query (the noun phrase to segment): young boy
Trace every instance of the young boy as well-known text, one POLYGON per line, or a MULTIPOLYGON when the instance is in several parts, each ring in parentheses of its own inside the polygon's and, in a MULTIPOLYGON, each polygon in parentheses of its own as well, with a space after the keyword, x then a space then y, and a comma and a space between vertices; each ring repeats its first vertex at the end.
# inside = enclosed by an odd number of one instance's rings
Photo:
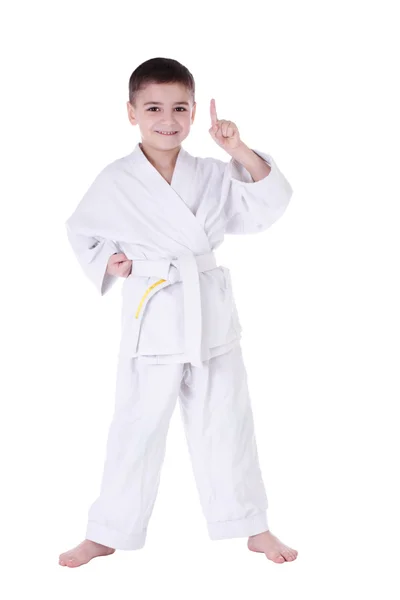
POLYGON ((284 213, 293 191, 271 156, 246 147, 234 122, 217 119, 215 101, 211 100, 211 138, 232 157, 228 163, 212 158, 194 158, 181 147, 193 123, 196 109, 194 80, 190 72, 176 60, 155 57, 139 66, 130 76, 128 109, 129 122, 140 127, 141 140, 132 153, 109 164, 98 175, 66 224, 69 240, 82 268, 103 296, 120 277, 124 277, 120 344, 114 416, 109 431, 106 457, 100 495, 90 508, 85 540, 75 548, 60 555, 58 564, 76 568, 95 557, 115 553, 115 549, 132 550, 143 548, 159 484, 169 422, 179 396, 181 413, 200 500, 211 540, 248 536, 248 548, 279 564, 296 559, 297 551, 287 546, 269 531, 266 513, 268 504, 259 464, 247 378, 240 343, 241 328, 233 295, 229 268, 217 266, 213 250, 221 244, 225 235, 263 232, 284 213))

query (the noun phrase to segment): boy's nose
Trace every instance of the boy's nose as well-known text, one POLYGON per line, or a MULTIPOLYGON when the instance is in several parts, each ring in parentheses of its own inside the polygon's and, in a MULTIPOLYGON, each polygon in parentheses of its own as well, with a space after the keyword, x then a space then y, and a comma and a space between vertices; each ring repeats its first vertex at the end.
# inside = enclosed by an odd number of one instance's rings
POLYGON ((176 122, 176 119, 175 116, 177 114, 172 111, 170 112, 166 110, 163 115, 162 122, 169 122, 173 123, 176 122))

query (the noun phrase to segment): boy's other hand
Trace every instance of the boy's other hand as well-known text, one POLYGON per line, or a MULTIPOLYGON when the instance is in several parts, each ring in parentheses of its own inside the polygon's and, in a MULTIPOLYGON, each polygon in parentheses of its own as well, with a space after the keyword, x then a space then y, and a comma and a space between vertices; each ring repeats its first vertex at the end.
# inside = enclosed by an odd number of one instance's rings
POLYGON ((132 260, 127 259, 126 255, 123 253, 114 253, 109 259, 107 265, 107 273, 111 275, 123 277, 128 277, 132 270, 132 260))

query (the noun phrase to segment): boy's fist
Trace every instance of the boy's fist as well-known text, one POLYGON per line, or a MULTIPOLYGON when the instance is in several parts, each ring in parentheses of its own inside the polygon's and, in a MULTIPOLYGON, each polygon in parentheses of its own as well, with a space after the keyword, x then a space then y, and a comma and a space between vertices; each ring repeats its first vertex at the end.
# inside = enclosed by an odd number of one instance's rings
POLYGON ((127 259, 126 255, 123 253, 114 253, 109 259, 107 265, 107 273, 111 275, 123 277, 128 277, 131 272, 132 268, 132 260, 127 259))

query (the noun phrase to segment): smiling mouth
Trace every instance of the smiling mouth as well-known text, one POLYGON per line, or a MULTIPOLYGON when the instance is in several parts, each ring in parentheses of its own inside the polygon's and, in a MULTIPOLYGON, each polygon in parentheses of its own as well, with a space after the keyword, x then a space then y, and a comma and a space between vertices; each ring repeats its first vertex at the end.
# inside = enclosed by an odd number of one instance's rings
POLYGON ((159 133, 157 134, 168 136, 168 135, 172 136, 170 135, 174 135, 179 132, 176 131, 172 132, 156 131, 156 133, 159 133))

